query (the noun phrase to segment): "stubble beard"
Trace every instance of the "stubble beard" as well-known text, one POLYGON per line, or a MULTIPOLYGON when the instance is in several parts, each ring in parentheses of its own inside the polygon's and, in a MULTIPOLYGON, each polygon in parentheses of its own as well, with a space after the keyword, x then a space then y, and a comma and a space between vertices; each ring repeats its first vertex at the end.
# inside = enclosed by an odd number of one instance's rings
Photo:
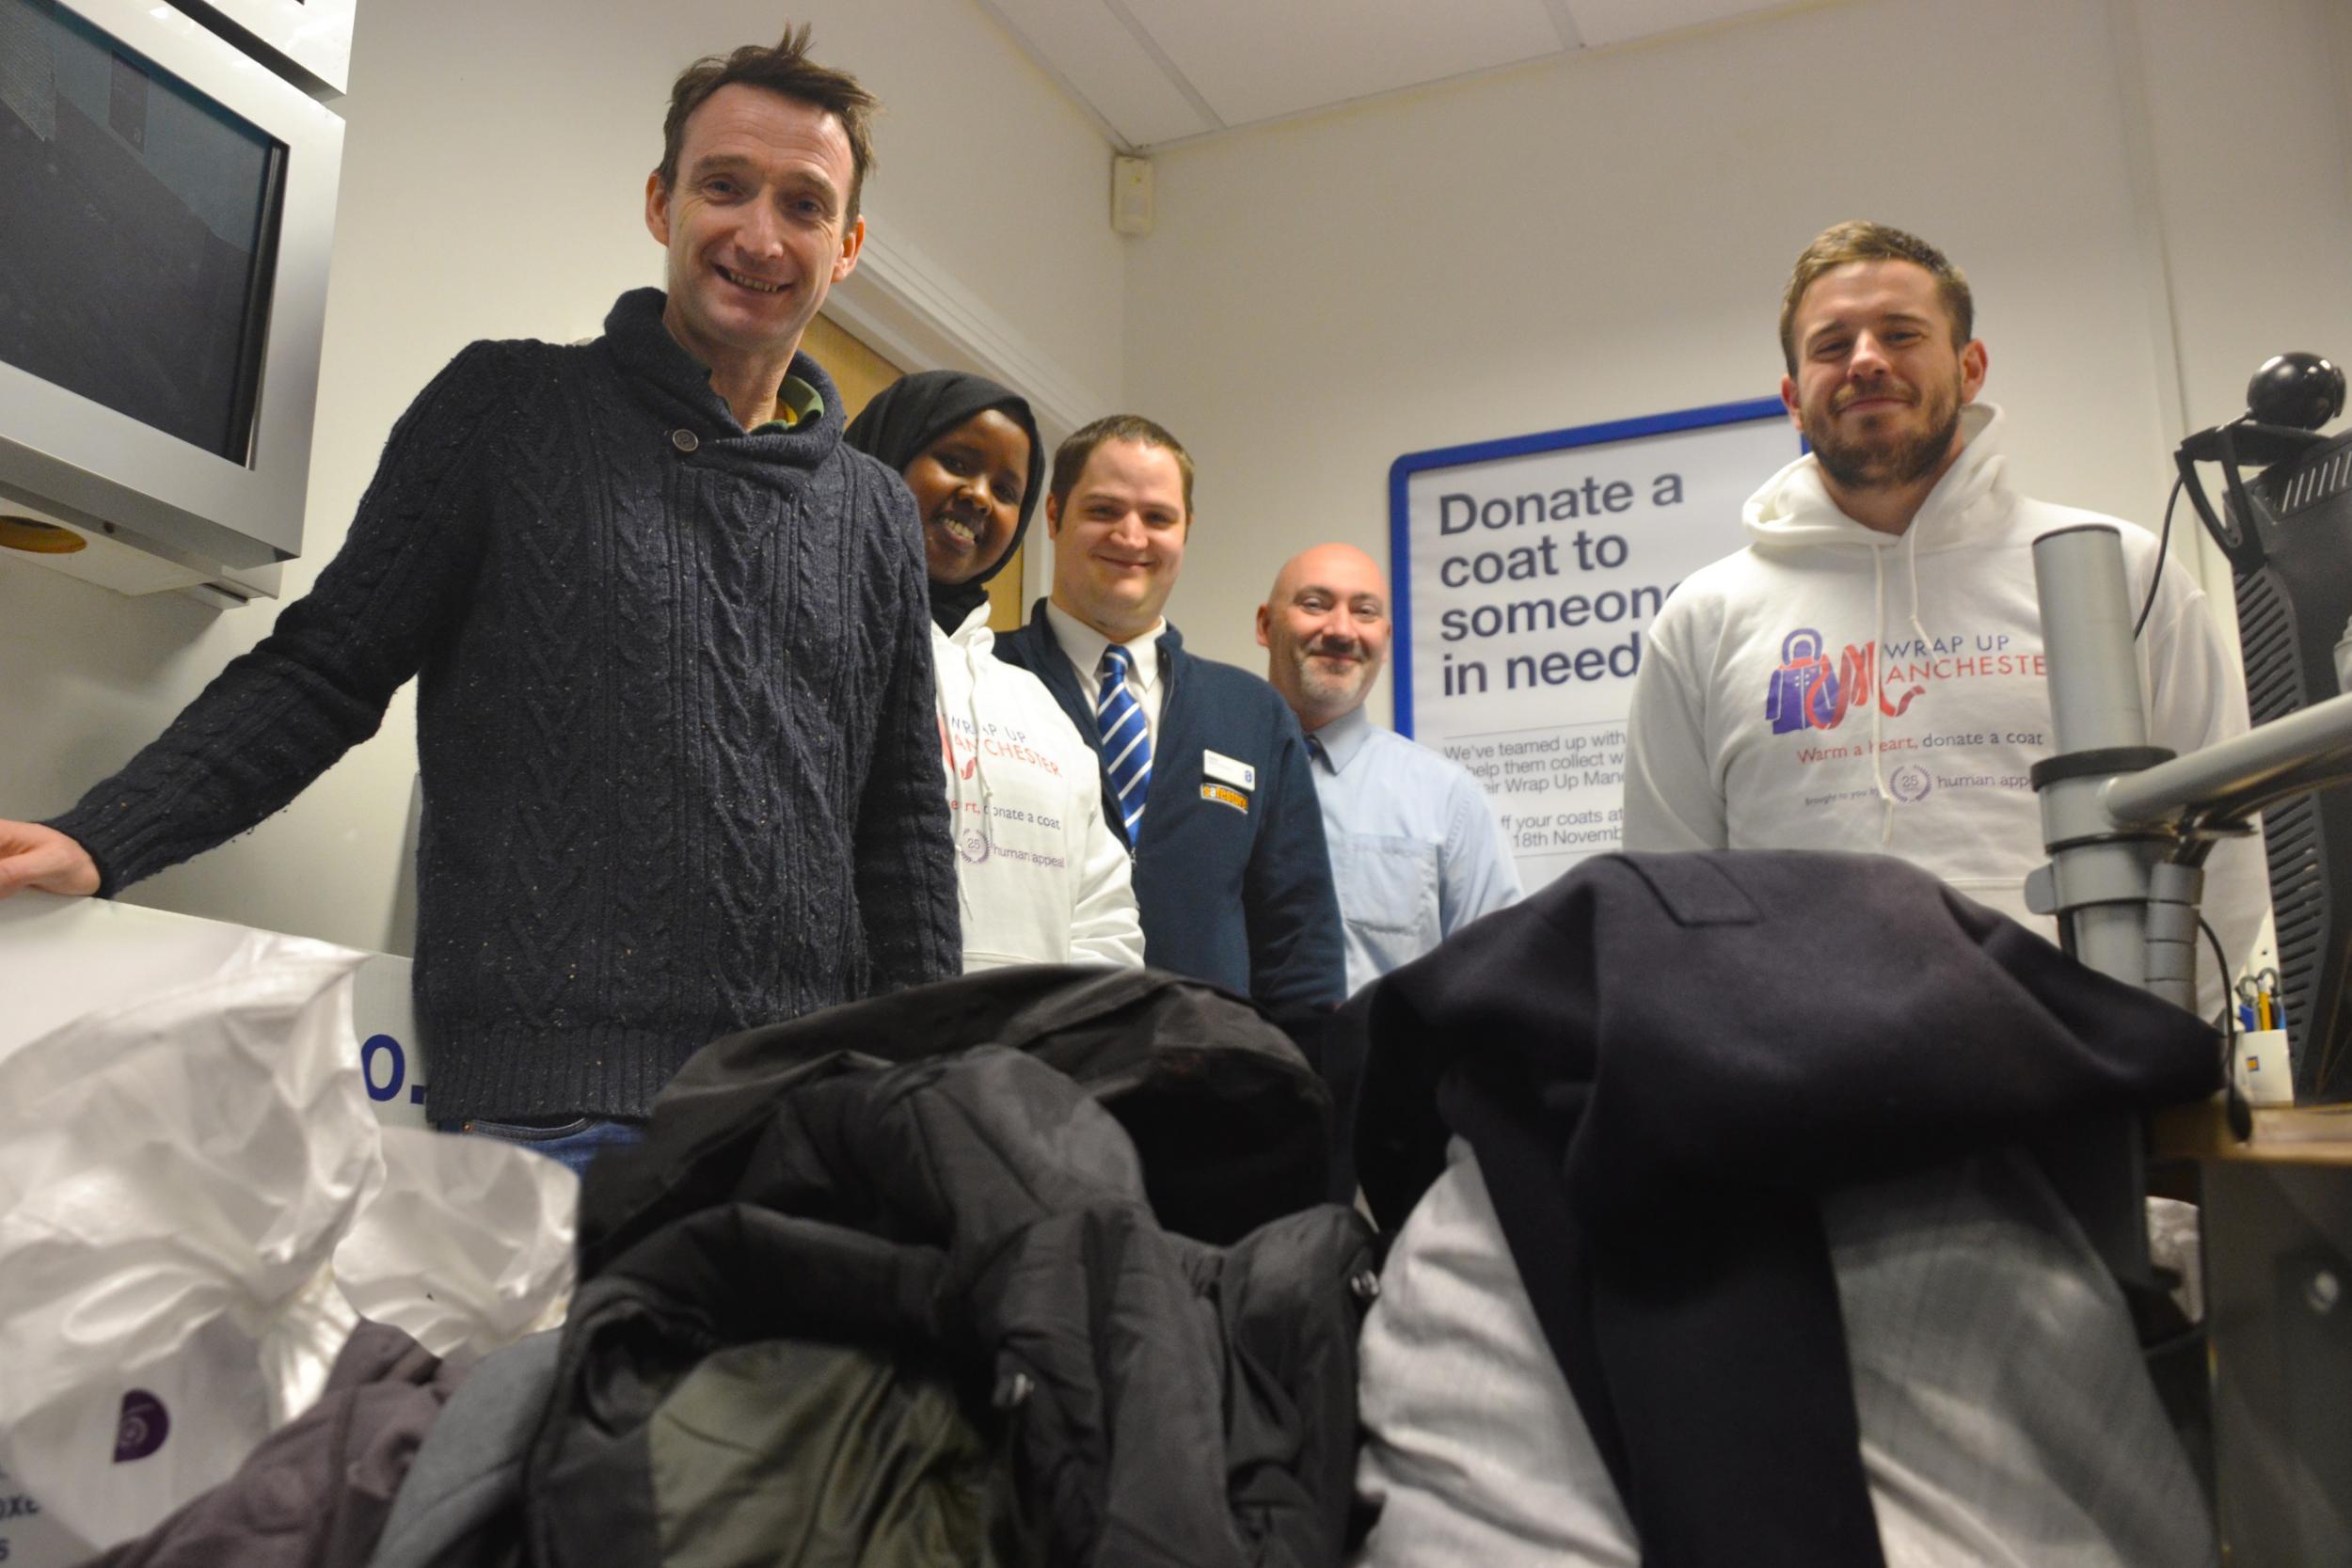
MULTIPOLYGON (((1824 472, 1842 488, 1852 491, 1902 488, 1931 475, 1950 451, 1959 430, 1961 406, 1956 385, 1944 404, 1943 417, 1916 435, 1893 439, 1866 437, 1849 441, 1836 435, 1833 416, 1807 419, 1804 432, 1824 472)), ((1932 415, 1936 399, 1931 394, 1925 397, 1932 415)))
POLYGON ((1293 653, 1300 691, 1311 706, 1328 722, 1361 705, 1377 672, 1377 667, 1367 660, 1358 663, 1347 676, 1335 676, 1325 673, 1314 663, 1314 655, 1307 645, 1301 645, 1293 653))

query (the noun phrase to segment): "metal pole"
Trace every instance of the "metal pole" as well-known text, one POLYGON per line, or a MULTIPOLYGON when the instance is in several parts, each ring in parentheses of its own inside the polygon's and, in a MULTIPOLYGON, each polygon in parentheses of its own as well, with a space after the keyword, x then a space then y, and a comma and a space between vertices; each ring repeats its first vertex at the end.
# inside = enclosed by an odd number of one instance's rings
POLYGON ((2133 617, 2118 534, 2111 525, 2085 525, 2044 533, 2033 545, 2052 716, 2053 757, 2035 770, 2046 843, 2053 855, 2047 881, 2034 893, 2071 932, 2073 951, 2085 965, 2137 987, 2147 985, 2145 902, 2151 868, 2159 857, 2153 844, 2121 837, 2101 796, 2108 778, 2167 758, 2148 748, 2145 708, 2131 636, 2133 617))
MULTIPOLYGON (((2027 881, 2028 906, 2056 915, 2080 962, 2135 987, 2150 987, 2147 932, 2149 874, 2157 857, 2152 845, 2120 835, 2101 799, 2108 779, 2169 756, 2148 747, 2144 702, 2133 650, 2132 613, 2119 536, 2111 526, 2087 525, 2042 534, 2033 546, 2052 720, 2053 755, 2032 770, 2052 862, 2027 881)), ((2038 1150, 2053 1180, 2074 1195, 2087 1235, 2119 1278, 2141 1286, 2153 1282, 2145 1219, 2144 1134, 2136 1117, 2120 1115, 2091 1120, 2038 1150)), ((2157 976, 2159 990, 2180 1000, 2177 987, 2157 976)))
POLYGON ((2109 816, 2122 825, 2169 823, 2189 811, 2213 812, 2231 818, 2249 816, 2256 808, 2291 796, 2342 783, 2352 770, 2352 696, 2337 696, 2272 721, 2246 734, 2146 770, 2116 777, 2102 792, 2109 816))

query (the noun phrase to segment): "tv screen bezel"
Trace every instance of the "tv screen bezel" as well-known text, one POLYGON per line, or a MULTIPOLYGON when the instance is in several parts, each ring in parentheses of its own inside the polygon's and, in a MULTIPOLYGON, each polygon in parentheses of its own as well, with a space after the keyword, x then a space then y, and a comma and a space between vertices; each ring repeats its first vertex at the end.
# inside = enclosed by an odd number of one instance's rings
POLYGON ((7 362, 0 362, 0 510, 13 502, 190 564, 248 569, 289 560, 300 551, 343 133, 339 117, 187 16, 135 0, 52 0, 56 5, 256 126, 286 147, 278 241, 267 284, 268 314, 249 460, 241 464, 223 458, 7 362))
POLYGON ((217 19, 246 36, 298 72, 304 87, 314 93, 336 98, 346 94, 357 0, 169 0, 170 4, 206 20, 217 19))

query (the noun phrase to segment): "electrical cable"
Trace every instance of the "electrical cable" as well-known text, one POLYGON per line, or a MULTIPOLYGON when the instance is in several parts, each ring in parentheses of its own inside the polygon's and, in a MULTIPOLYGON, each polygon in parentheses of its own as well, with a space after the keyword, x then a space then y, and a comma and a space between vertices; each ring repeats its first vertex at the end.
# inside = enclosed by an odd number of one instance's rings
POLYGON ((2252 1134, 2252 1109, 2236 1082, 2236 1018, 2227 959, 2215 929, 2201 914, 2198 923, 2213 950, 2223 989, 2222 1019, 2224 1046, 2222 1065, 2227 1122, 2233 1136, 2241 1143, 2249 1141, 2252 1134))
POLYGON ((2144 602, 2133 627, 2133 638, 2135 641, 2138 639, 2151 611, 2169 557, 2169 538, 2177 503, 2185 488, 2185 478, 2175 478, 2164 514, 2160 533, 2157 563, 2144 602))

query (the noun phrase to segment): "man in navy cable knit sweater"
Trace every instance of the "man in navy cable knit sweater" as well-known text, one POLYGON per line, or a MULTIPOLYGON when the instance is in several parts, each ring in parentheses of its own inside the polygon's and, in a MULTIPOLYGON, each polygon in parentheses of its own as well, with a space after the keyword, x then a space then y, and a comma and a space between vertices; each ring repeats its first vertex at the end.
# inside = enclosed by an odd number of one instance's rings
POLYGON ((414 674, 425 811, 420 854, 416 1008, 432 1057, 431 1115, 572 1154, 639 1117, 685 1056, 715 1036, 959 969, 952 853, 934 731, 924 562, 913 502, 896 476, 842 444, 840 397, 799 342, 829 290, 856 264, 872 98, 851 78, 806 59, 807 29, 691 66, 674 87, 661 165, 646 182, 646 227, 667 251, 667 288, 623 294, 593 343, 475 342, 437 376, 399 421, 342 550, 259 646, 231 663, 159 739, 50 824, 0 823, 0 890, 105 895, 249 829, 375 730, 393 690, 414 674))
POLYGON ((1104 819, 1129 847, 1150 963, 1246 993, 1292 1032, 1307 1037, 1345 994, 1343 931, 1302 732, 1279 693, 1253 673, 1189 654, 1161 612, 1175 584, 1191 522, 1192 460, 1172 435, 1150 420, 1124 414, 1097 420, 1067 438, 1056 454, 1046 499, 1047 531, 1055 545, 1053 591, 1021 629, 997 639, 996 655, 1037 674, 1096 750, 1103 768, 1104 819))

